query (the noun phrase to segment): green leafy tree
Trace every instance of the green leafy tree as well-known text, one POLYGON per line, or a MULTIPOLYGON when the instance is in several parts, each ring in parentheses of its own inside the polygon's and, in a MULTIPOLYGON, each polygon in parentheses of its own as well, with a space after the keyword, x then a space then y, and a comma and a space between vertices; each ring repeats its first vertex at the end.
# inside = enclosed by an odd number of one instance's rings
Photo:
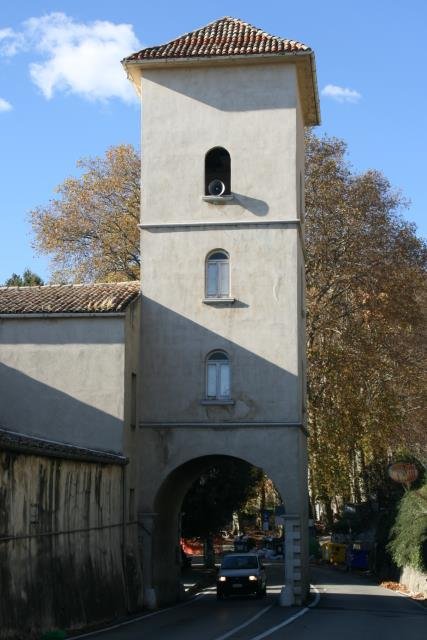
POLYGON ((183 502, 182 510, 184 514, 182 522, 182 532, 185 537, 200 537, 205 539, 220 532, 231 520, 233 512, 239 510, 256 492, 263 477, 262 471, 243 461, 237 460, 228 460, 219 463, 204 474, 192 485, 183 502))
POLYGON ((411 491, 407 491, 401 499, 396 520, 391 532, 391 540, 388 547, 394 560, 398 567, 410 566, 422 572, 427 570, 427 482, 421 487, 411 491))
POLYGON ((39 286, 45 284, 41 277, 36 274, 29 269, 25 269, 22 276, 15 273, 12 274, 11 277, 6 280, 5 286, 39 286))

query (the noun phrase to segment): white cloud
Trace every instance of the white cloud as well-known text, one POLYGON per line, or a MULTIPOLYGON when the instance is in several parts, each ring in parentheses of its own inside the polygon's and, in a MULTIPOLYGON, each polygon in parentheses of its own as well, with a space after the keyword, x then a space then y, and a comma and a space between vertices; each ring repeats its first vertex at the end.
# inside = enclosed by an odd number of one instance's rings
POLYGON ((12 110, 13 107, 12 106, 8 101, 2 98, 0 98, 0 112, 3 112, 12 110))
POLYGON ((15 55, 19 51, 23 48, 24 44, 24 39, 22 34, 17 32, 10 28, 0 28, 0 56, 10 57, 15 55))
POLYGON ((141 47, 131 24, 116 24, 106 21, 96 21, 92 23, 79 23, 63 13, 52 13, 42 17, 29 19, 24 23, 22 32, 18 34, 9 29, 3 29, 5 43, 13 50, 11 43, 15 43, 15 51, 6 55, 12 55, 24 48, 28 51, 34 51, 40 55, 43 60, 30 63, 30 74, 33 81, 48 100, 56 93, 63 92, 76 94, 90 100, 104 101, 116 97, 128 102, 135 101, 135 93, 119 61, 141 47))
POLYGON ((346 88, 331 84, 327 84, 321 91, 321 95, 331 98, 341 103, 345 102, 356 103, 362 98, 361 94, 357 91, 353 89, 346 88))

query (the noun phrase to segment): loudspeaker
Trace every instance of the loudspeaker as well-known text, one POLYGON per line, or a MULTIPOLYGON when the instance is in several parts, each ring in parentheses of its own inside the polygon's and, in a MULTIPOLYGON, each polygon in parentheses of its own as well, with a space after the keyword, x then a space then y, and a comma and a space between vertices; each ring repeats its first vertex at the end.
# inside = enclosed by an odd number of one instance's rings
POLYGON ((225 190, 225 185, 222 181, 218 179, 214 179, 209 183, 208 187, 208 191, 209 195, 216 196, 220 196, 224 194, 225 190))

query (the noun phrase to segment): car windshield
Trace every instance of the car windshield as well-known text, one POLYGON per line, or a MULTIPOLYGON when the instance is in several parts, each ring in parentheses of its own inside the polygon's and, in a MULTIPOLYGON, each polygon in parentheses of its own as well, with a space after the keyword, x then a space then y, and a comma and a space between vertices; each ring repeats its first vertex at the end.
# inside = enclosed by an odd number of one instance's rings
POLYGON ((255 556, 243 556, 229 556, 224 558, 222 563, 221 568, 226 569, 258 569, 258 558, 255 556))

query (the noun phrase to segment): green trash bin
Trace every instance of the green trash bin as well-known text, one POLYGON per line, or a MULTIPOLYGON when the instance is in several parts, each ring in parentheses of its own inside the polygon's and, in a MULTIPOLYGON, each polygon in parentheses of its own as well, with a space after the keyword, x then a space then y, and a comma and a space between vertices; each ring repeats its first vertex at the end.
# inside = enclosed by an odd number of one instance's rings
POLYGON ((42 635, 41 640, 65 640, 66 636, 66 632, 62 630, 52 630, 46 632, 42 635))

